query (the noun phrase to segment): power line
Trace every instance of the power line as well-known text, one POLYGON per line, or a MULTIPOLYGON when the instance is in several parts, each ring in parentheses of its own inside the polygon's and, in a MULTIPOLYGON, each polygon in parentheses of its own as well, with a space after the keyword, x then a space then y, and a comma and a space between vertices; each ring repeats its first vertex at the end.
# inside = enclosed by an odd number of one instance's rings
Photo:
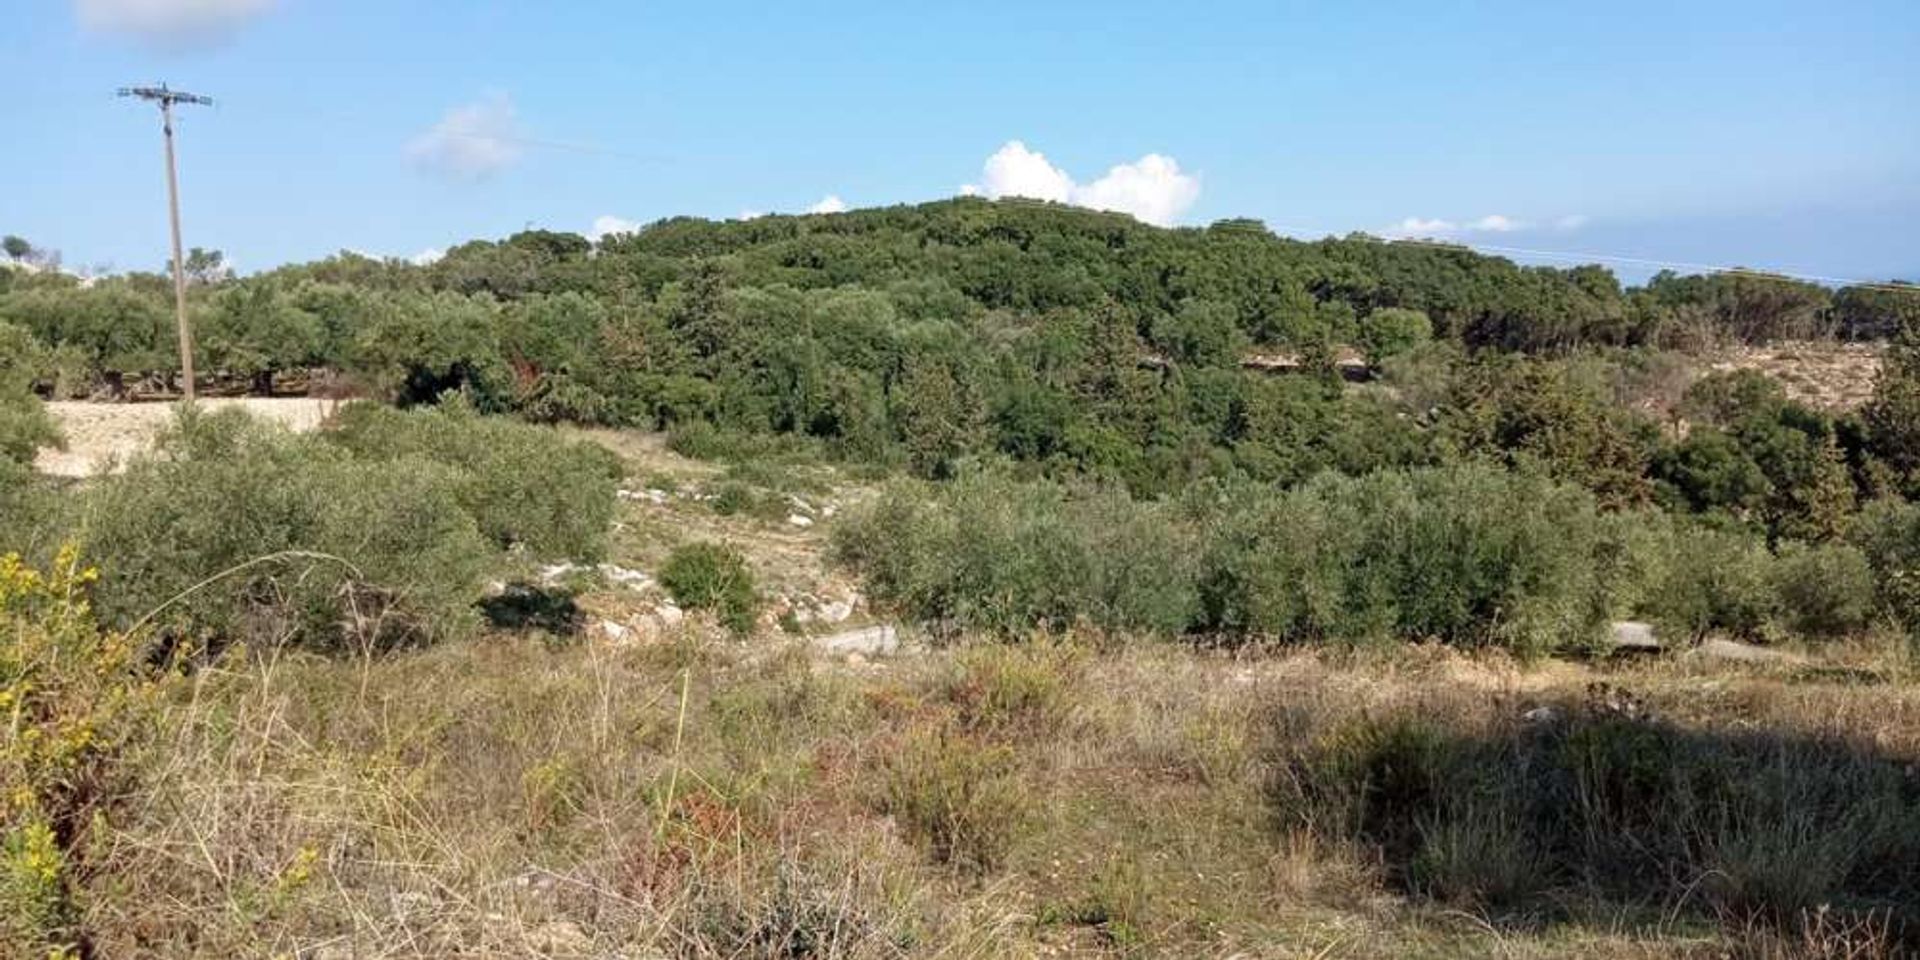
POLYGON ((118 95, 122 97, 135 97, 156 103, 160 109, 163 125, 171 234, 172 262, 180 359, 184 384, 183 400, 190 405, 195 401, 195 377, 191 331, 186 309, 185 281, 175 157, 172 108, 175 104, 192 105, 213 105, 212 98, 169 89, 164 83, 157 87, 119 88, 118 95))

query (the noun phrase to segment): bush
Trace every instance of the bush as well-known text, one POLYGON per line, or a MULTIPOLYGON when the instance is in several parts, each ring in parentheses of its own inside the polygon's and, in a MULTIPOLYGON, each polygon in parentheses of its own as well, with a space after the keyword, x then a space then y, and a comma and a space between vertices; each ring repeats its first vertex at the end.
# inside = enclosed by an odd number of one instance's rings
POLYGON ((916 729, 888 759, 882 807, 936 861, 982 874, 997 869, 1026 825, 1029 810, 1025 792, 1015 776, 1013 751, 1006 747, 986 744, 945 727, 916 729))
POLYGON ((975 473, 940 487, 904 482, 891 487, 873 507, 844 521, 834 532, 834 556, 865 576, 874 597, 916 618, 1016 637, 1034 630, 1060 630, 1079 621, 1113 631, 1184 632, 1196 610, 1188 532, 1170 505, 1138 503, 1116 489, 1072 489, 1049 481, 1019 482, 999 474, 975 473))
POLYGON ((0 393, 0 461, 9 461, 19 464, 31 464, 39 448, 60 446, 62 440, 60 433, 38 398, 28 393, 12 394, 0 393))
POLYGON ((500 547, 522 545, 539 555, 592 561, 602 558, 615 507, 614 489, 622 472, 616 455, 587 441, 568 440, 554 430, 477 414, 468 404, 452 401, 433 407, 403 411, 367 403, 350 404, 341 413, 339 427, 327 436, 360 460, 392 463, 410 459, 450 468, 451 489, 460 507, 474 518, 481 532, 500 547))
POLYGON ((1920 892, 1910 882, 1920 868, 1920 804, 1902 760, 1866 745, 1759 730, 1693 729, 1647 719, 1630 695, 1609 690, 1584 702, 1551 704, 1549 720, 1520 722, 1505 705, 1435 701, 1325 728, 1281 760, 1269 791, 1283 821, 1359 848, 1363 857, 1380 859, 1391 879, 1413 893, 1467 906, 1550 909, 1563 890, 1672 911, 1692 910, 1734 921, 1792 925, 1823 904, 1890 911, 1896 927, 1920 921, 1920 892))
POLYGON ((1716 630, 1749 639, 1762 639, 1781 609, 1773 557, 1760 537, 1750 534, 1661 519, 1653 522, 1654 534, 1647 546, 1651 570, 1638 612, 1659 626, 1663 633, 1697 641, 1716 630))
POLYGON ((61 436, 39 399, 31 391, 35 359, 41 351, 40 347, 25 331, 0 321, 0 461, 31 463, 38 448, 59 445, 61 436))
POLYGON ((78 552, 67 547, 43 573, 22 563, 17 554, 0 555, 0 704, 11 720, 0 726, 0 802, 0 939, 41 956, 68 956, 79 937, 80 899, 77 880, 87 868, 89 854, 110 841, 112 805, 131 785, 121 756, 147 723, 164 679, 146 669, 133 638, 100 630, 88 602, 96 572, 80 565, 78 552))
POLYGON ((992 645, 970 648, 957 658, 958 673, 947 685, 947 697, 959 708, 962 724, 973 730, 1023 730, 1029 733, 1050 730, 1062 723, 1071 705, 1072 691, 1082 653, 1081 648, 1051 641, 1018 645, 992 645))
POLYGON ((218 639, 274 642, 294 638, 324 646, 424 641, 457 634, 474 625, 480 576, 492 553, 460 499, 464 479, 458 470, 414 457, 372 462, 355 460, 340 446, 251 420, 238 410, 210 414, 187 412, 159 438, 152 453, 135 459, 124 474, 104 480, 81 496, 79 526, 89 547, 113 558, 102 573, 102 612, 120 624, 157 612, 165 632, 218 639))
POLYGON ((1786 628, 1800 636, 1822 639, 1852 635, 1865 630, 1874 611, 1875 591, 1872 569, 1864 552, 1850 545, 1808 546, 1790 543, 1783 547, 1774 566, 1772 580, 1786 628))
POLYGON ((53 542, 60 536, 59 514, 63 502, 55 485, 26 466, 0 456, 0 551, 13 551, 29 557, 40 557, 50 553, 53 542))
POLYGON ((1084 624, 1108 630, 1174 635, 1198 629, 1229 637, 1266 636, 1292 640, 1436 639, 1463 645, 1497 644, 1530 654, 1593 644, 1614 598, 1598 574, 1618 549, 1589 495, 1575 487, 1482 464, 1450 468, 1382 472, 1358 478, 1327 474, 1285 493, 1254 485, 1200 488, 1184 502, 1144 503, 1113 490, 1068 488, 1048 481, 1020 483, 996 474, 971 475, 939 488, 903 483, 835 530, 835 556, 864 576, 874 597, 920 619, 1011 636, 1084 624))
POLYGON ((1856 519, 1851 540, 1863 550, 1875 581, 1880 609, 1909 634, 1916 655, 1920 655, 1920 505, 1900 500, 1879 500, 1869 505, 1856 519))
POLYGON ((1592 497, 1575 487, 1481 464, 1381 473, 1358 478, 1324 475, 1278 497, 1244 490, 1223 510, 1211 529, 1199 587, 1208 628, 1228 633, 1353 642, 1390 637, 1433 639, 1464 646, 1499 645, 1527 654, 1588 647, 1595 642, 1611 601, 1596 573, 1608 546, 1592 497))
POLYGON ((715 543, 699 542, 675 547, 661 571, 661 582, 680 605, 690 609, 713 611, 724 625, 739 635, 749 633, 754 627, 759 605, 753 577, 743 557, 737 550, 715 543))

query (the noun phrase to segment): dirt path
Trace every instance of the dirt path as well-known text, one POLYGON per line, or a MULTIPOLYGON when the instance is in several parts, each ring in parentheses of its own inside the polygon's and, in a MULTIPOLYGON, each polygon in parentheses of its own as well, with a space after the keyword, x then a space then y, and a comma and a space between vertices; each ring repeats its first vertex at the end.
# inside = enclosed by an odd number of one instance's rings
MULTIPOLYGON (((65 436, 66 450, 44 450, 34 464, 42 472, 57 476, 84 477, 99 471, 115 460, 122 460, 144 448, 173 415, 173 403, 122 403, 52 402, 46 406, 65 436)), ((238 406, 259 417, 280 422, 298 431, 312 430, 325 418, 333 401, 305 398, 214 398, 200 401, 201 405, 212 410, 238 406)))

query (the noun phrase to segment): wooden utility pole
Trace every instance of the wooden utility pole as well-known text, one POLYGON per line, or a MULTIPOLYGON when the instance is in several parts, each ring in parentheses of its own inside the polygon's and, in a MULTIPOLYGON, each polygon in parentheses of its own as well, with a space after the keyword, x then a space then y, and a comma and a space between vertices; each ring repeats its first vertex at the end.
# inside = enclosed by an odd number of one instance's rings
POLYGON ((136 97, 157 103, 162 115, 171 231, 172 269, 174 283, 177 330, 185 401, 190 404, 195 400, 195 379, 191 330, 186 311, 184 254, 182 248, 172 110, 174 104, 212 105, 211 98, 169 89, 164 83, 158 87, 121 88, 118 92, 121 97, 136 97))

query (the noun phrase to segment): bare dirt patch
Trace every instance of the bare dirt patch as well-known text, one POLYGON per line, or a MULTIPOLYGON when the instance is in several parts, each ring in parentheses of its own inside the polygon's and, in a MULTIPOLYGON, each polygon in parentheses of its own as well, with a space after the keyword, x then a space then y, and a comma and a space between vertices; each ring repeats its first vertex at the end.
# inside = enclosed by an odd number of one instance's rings
MULTIPOLYGON (((174 403, 99 403, 74 401, 49 403, 47 407, 65 436, 65 450, 44 450, 34 465, 41 472, 57 476, 82 477, 97 473, 145 448, 174 414, 174 403)), ((314 430, 337 405, 337 401, 308 398, 214 398, 198 401, 206 409, 223 409, 237 406, 262 419, 283 423, 296 431, 314 430)))
POLYGON ((1758 347, 1738 347, 1709 359, 1708 370, 1714 373, 1746 369, 1757 370, 1781 382, 1790 398, 1817 408, 1833 411, 1844 411, 1858 408, 1870 400, 1880 367, 1885 344, 1865 343, 1810 342, 1785 342, 1758 347))

